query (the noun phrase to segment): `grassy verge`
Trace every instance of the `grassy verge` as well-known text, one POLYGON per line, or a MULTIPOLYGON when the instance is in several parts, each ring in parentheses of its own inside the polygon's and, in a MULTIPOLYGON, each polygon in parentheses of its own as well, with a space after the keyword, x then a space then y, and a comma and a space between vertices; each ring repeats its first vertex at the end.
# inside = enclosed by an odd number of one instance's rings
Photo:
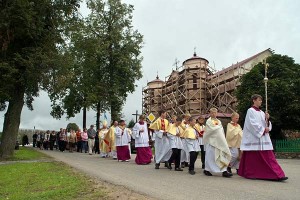
POLYGON ((34 149, 26 147, 20 147, 20 149, 19 150, 15 150, 15 152, 12 158, 8 159, 13 161, 26 160, 36 160, 49 158, 51 158, 46 155, 37 151, 34 150, 34 149))
MULTIPOLYGON (((66 165, 58 162, 36 162, 28 163, 16 162, 18 163, 0 165, 1 178, 0 181, 0 199, 29 199, 33 200, 38 199, 67 199, 106 199, 108 198, 104 188, 96 188, 93 182, 83 175, 75 171, 66 165)), ((16 154, 16 158, 22 158, 21 160, 27 158, 31 160, 35 160, 38 158, 43 158, 43 154, 36 152, 37 154, 33 153, 31 149, 24 148, 22 153, 16 154)))

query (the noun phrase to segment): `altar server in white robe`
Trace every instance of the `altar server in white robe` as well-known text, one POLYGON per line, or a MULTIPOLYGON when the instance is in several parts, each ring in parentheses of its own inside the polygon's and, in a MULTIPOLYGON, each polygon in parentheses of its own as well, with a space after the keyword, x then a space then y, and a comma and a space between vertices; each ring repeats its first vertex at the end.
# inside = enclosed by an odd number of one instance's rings
POLYGON ((133 128, 133 138, 135 139, 136 157, 135 162, 139 165, 145 165, 151 163, 152 153, 151 149, 149 145, 149 134, 147 126, 147 123, 143 120, 145 120, 145 116, 144 115, 140 115, 139 118, 139 122, 135 124, 135 125, 133 128))
POLYGON ((270 137, 269 133, 272 129, 272 125, 269 119, 270 117, 268 113, 264 113, 260 108, 262 101, 262 96, 255 94, 251 96, 252 107, 248 109, 245 120, 243 131, 243 135, 241 145, 241 150, 243 151, 238 173, 240 176, 251 179, 260 179, 276 181, 284 181, 288 179, 276 159, 273 152, 273 146, 270 137))
POLYGON ((187 150, 189 153, 190 160, 189 165, 189 173, 192 175, 196 174, 195 173, 195 169, 194 171, 195 165, 195 163, 197 159, 198 153, 200 150, 200 146, 198 140, 198 133, 196 129, 194 128, 196 121, 195 119, 191 118, 189 120, 189 127, 188 127, 184 130, 183 135, 185 142, 187 150))
POLYGON ((232 172, 231 168, 235 168, 237 171, 238 172, 241 155, 242 153, 240 149, 241 142, 243 133, 242 130, 241 126, 238 123, 239 118, 239 114, 235 112, 231 114, 231 121, 227 126, 226 136, 226 140, 230 150, 232 157, 229 165, 227 170, 229 173, 233 173, 232 172))
MULTIPOLYGON (((181 168, 188 167, 188 164, 190 160, 190 156, 189 152, 187 148, 185 139, 184 138, 182 139, 183 149, 181 151, 181 168)), ((183 116, 184 120, 183 118, 181 125, 181 128, 184 130, 189 127, 189 120, 191 117, 192 116, 188 113, 185 113, 183 116)))
POLYGON ((155 150, 155 169, 159 169, 160 163, 160 162, 164 162, 168 161, 170 157, 172 152, 169 143, 167 136, 167 131, 169 126, 169 122, 166 118, 166 111, 162 110, 159 112, 160 116, 154 123, 150 124, 149 129, 152 129, 154 132, 154 136, 155 144, 154 142, 155 150))
POLYGON ((228 172, 227 173, 227 168, 230 162, 231 158, 231 154, 225 138, 224 130, 220 120, 217 119, 217 109, 215 108, 211 108, 210 111, 210 118, 206 121, 205 132, 204 136, 203 137, 204 144, 206 145, 206 149, 205 166, 204 174, 208 176, 212 176, 211 172, 216 173, 222 173, 222 176, 227 178, 232 176, 233 175, 228 172))
POLYGON ((183 171, 180 167, 180 162, 181 150, 183 149, 182 140, 180 137, 182 137, 183 131, 183 130, 180 125, 181 125, 182 119, 177 117, 172 119, 175 121, 173 121, 174 123, 169 126, 168 133, 167 135, 169 139, 170 146, 172 149, 172 154, 168 162, 168 167, 170 170, 172 169, 171 164, 174 160, 175 162, 175 171, 183 171))
POLYGON ((194 127, 197 131, 199 136, 198 139, 198 140, 200 147, 201 151, 201 155, 202 169, 205 169, 205 147, 203 142, 203 138, 205 125, 204 126, 205 120, 205 118, 201 116, 197 119, 198 123, 196 123, 194 127))
POLYGON ((117 157, 118 161, 124 161, 128 162, 130 158, 130 155, 129 144, 131 140, 130 130, 127 128, 126 127, 125 120, 120 120, 119 125, 119 126, 115 128, 115 138, 117 153, 117 157))

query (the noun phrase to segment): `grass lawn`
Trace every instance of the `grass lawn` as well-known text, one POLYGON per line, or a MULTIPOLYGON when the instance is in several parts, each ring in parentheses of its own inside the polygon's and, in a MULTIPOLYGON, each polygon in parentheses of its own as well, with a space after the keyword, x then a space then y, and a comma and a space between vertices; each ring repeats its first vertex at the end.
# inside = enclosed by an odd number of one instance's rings
POLYGON ((11 160, 16 161, 21 160, 36 160, 49 158, 51 158, 46 155, 37 151, 34 150, 34 149, 26 147, 20 147, 20 149, 19 150, 15 150, 14 156, 8 160, 11 160))
MULTIPOLYGON (((107 195, 104 188, 96 188, 93 181, 77 172, 68 166, 58 162, 36 162, 28 163, 16 162, 18 163, 0 165, 0 172, 1 176, 0 181, 0 199, 31 199, 29 200, 38 199, 79 199, 107 199, 107 195)), ((30 160, 34 160, 45 157, 43 154, 28 148, 22 148, 22 150, 16 153, 15 158, 18 160, 23 160, 26 158, 30 160)))

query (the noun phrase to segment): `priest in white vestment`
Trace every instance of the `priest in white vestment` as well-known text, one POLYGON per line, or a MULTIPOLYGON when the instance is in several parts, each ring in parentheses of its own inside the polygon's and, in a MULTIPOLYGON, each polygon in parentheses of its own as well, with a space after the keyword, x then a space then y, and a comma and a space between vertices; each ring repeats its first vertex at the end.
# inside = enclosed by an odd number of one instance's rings
POLYGON ((245 120, 243 131, 243 135, 241 145, 241 150, 243 151, 238 173, 240 176, 251 179, 259 179, 279 181, 283 181, 288 179, 276 159, 273 152, 273 146, 270 137, 269 133, 272 129, 272 125, 269 119, 269 114, 264 112, 259 109, 262 103, 262 98, 259 94, 254 94, 251 98, 252 103, 252 107, 248 109, 245 120))
POLYGON ((145 117, 144 115, 140 115, 139 118, 139 122, 135 124, 135 125, 133 128, 133 137, 135 140, 136 156, 135 160, 136 164, 141 165, 145 165, 151 163, 152 156, 152 152, 151 149, 149 145, 149 134, 147 124, 145 121, 145 117))
POLYGON ((223 127, 220 120, 217 119, 217 109, 215 108, 211 108, 210 111, 210 118, 206 121, 205 132, 205 133, 203 137, 203 141, 206 146, 205 168, 204 173, 204 174, 208 176, 212 176, 211 172, 216 173, 222 173, 222 176, 227 178, 232 176, 233 175, 227 172, 227 168, 230 162, 231 158, 231 154, 225 138, 225 135, 223 127))

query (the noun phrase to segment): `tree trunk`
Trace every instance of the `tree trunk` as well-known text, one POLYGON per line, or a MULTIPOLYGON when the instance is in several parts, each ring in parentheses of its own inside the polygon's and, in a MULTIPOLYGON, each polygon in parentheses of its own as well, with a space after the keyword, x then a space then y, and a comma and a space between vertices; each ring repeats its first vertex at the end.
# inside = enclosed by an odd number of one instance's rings
POLYGON ((87 110, 85 106, 83 108, 83 129, 87 128, 86 127, 86 112, 87 110))
POLYGON ((98 102, 97 105, 96 121, 96 126, 97 130, 100 129, 100 111, 101 113, 100 108, 101 108, 100 105, 101 107, 100 102, 98 102))
POLYGON ((119 107, 120 109, 120 104, 119 106, 118 102, 114 101, 111 101, 111 119, 112 123, 114 121, 119 121, 121 117, 120 111, 119 107))
POLYGON ((13 156, 15 146, 18 134, 20 122, 21 114, 24 103, 24 97, 25 89, 21 87, 16 87, 16 88, 10 101, 9 102, 8 108, 6 113, 5 114, 2 138, 0 148, 0 157, 1 159, 5 159, 9 158, 13 156))

